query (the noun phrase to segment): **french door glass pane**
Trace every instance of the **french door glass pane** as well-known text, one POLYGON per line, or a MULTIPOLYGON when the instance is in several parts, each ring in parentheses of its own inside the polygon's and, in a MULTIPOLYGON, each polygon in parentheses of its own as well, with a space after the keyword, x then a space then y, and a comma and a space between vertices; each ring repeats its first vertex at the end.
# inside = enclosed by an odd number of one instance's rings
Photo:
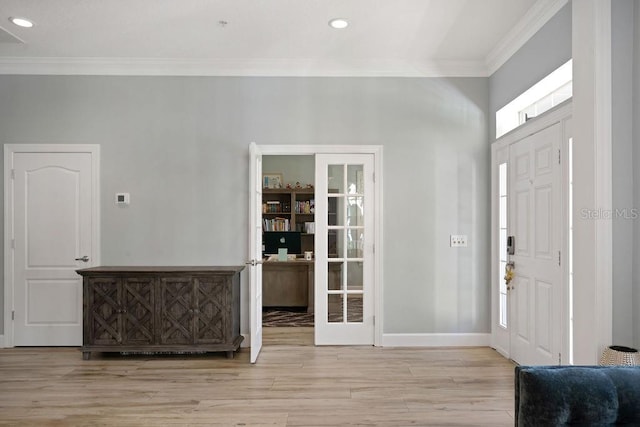
POLYGON ((347 194, 364 194, 363 173, 363 165, 347 165, 347 194))
POLYGON ((347 294, 347 321, 350 323, 362 323, 363 319, 363 294, 347 294))
POLYGON ((344 281, 344 270, 342 262, 329 262, 328 265, 328 290, 342 290, 344 281))
POLYGON ((343 323, 344 319, 343 310, 343 294, 328 294, 328 317, 327 321, 330 323, 343 323))
POLYGON ((363 258, 364 236, 364 231, 363 227, 358 229, 350 229, 346 230, 347 236, 347 258, 363 258))
POLYGON ((347 282, 347 290, 363 290, 363 263, 358 261, 359 262, 347 262, 347 276, 346 274, 347 282))
POLYGON ((347 225, 352 226, 360 226, 364 225, 364 197, 358 196, 348 196, 347 199, 347 225))
POLYGON ((342 229, 337 229, 333 230, 329 230, 328 239, 328 258, 345 258, 344 238, 344 234, 346 232, 342 229))
POLYGON ((333 197, 330 196, 328 206, 329 206, 328 215, 328 225, 332 225, 345 226, 345 201, 343 196, 339 196, 333 197))
POLYGON ((330 192, 344 193, 344 165, 328 165, 328 187, 330 192))

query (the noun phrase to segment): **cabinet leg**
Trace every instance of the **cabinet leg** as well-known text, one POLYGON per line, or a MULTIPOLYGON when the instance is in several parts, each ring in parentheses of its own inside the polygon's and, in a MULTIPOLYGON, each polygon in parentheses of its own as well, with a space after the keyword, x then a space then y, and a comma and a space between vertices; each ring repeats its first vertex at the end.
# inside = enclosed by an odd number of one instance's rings
POLYGON ((88 352, 83 352, 83 360, 89 360, 90 358, 90 354, 92 353, 88 352))
POLYGON ((226 358, 229 359, 233 359, 234 357, 234 351, 227 351, 226 354, 226 358))

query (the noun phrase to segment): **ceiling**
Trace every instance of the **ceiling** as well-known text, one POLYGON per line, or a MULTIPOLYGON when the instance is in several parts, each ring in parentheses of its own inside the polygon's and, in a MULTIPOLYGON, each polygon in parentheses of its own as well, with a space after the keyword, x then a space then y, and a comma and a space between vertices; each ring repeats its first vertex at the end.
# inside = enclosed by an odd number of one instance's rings
POLYGON ((565 4, 568 0, 48 0, 0 0, 0 74, 118 74, 141 75, 260 75, 309 76, 489 76, 565 4), (16 16, 31 19, 36 25, 29 29, 17 27, 8 20, 16 16), (350 24, 345 30, 329 28, 328 21, 336 17, 346 18, 350 24))

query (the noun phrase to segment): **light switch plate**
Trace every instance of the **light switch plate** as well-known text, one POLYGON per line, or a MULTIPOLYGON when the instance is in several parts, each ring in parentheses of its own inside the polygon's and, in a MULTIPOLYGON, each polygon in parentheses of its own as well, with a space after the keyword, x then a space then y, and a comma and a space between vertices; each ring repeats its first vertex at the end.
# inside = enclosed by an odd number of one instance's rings
POLYGON ((467 235, 450 235, 450 247, 467 247, 467 235))

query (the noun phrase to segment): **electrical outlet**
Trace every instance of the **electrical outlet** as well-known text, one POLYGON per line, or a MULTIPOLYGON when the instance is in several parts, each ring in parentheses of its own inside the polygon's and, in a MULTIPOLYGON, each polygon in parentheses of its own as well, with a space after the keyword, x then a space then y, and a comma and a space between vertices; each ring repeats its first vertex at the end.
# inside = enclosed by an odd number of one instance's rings
POLYGON ((467 235, 450 235, 450 247, 467 247, 467 235))

